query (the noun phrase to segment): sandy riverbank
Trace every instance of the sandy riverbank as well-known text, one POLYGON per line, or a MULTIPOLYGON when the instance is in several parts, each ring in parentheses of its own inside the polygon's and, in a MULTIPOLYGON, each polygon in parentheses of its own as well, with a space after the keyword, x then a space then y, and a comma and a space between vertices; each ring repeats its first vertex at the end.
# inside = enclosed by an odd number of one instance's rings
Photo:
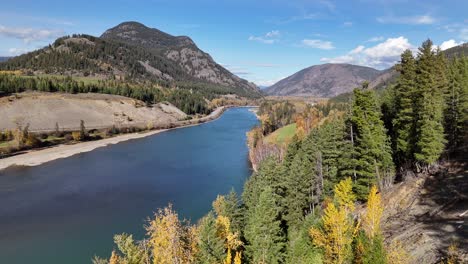
MULTIPOLYGON (((13 166, 35 166, 58 159, 65 158, 81 153, 88 152, 101 147, 119 143, 124 141, 146 137, 166 131, 171 129, 162 129, 139 133, 126 134, 100 140, 85 142, 69 145, 59 145, 44 149, 38 150, 31 150, 31 151, 6 158, 0 160, 0 170, 13 166)), ((218 107, 209 115, 194 121, 200 121, 200 123, 185 124, 172 129, 182 128, 201 124, 213 121, 220 117, 227 107, 218 107)))

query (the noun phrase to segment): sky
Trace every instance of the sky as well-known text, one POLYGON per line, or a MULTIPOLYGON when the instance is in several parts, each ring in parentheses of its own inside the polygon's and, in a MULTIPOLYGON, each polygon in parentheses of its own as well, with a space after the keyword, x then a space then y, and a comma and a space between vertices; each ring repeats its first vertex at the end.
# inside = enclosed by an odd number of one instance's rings
POLYGON ((326 63, 348 63, 385 69, 397 62, 401 53, 407 49, 416 50, 424 40, 429 38, 443 50, 468 41, 468 0, 428 0, 422 1, 400 0, 360 0, 356 1, 312 0, 184 0, 117 0, 113 1, 99 0, 61 1, 53 0, 17 0, 1 2, 0 17, 0 56, 13 56, 46 46, 60 36, 81 33, 99 36, 107 29, 126 21, 138 21, 150 27, 159 29, 173 35, 185 35, 191 37, 200 49, 210 54, 214 60, 239 76, 262 86, 268 86, 306 67, 326 63))

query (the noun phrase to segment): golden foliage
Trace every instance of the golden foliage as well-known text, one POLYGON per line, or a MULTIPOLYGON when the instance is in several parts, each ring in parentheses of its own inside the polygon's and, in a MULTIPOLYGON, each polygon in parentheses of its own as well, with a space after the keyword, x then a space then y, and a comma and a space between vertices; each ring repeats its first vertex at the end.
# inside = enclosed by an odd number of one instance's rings
POLYGON ((381 196, 378 192, 377 188, 374 184, 371 188, 369 195, 368 194, 367 210, 364 216, 362 223, 363 228, 367 236, 372 240, 376 235, 380 234, 380 225, 381 219, 383 212, 383 206, 381 200, 381 196))
POLYGON ((458 244, 454 242, 453 242, 449 245, 447 255, 447 264, 456 264, 461 263, 460 260, 459 255, 458 244))
POLYGON ((226 202, 225 199, 226 198, 222 195, 218 195, 214 202, 213 201, 212 205, 214 209, 214 210, 218 216, 223 215, 223 208, 226 202))
POLYGON ((119 257, 116 252, 117 251, 113 250, 111 256, 109 260, 109 264, 119 264, 120 262, 119 257))
POLYGON ((193 260, 193 246, 195 242, 192 241, 192 236, 196 233, 191 233, 189 228, 184 227, 179 220, 176 212, 172 210, 172 206, 170 205, 163 209, 159 209, 155 215, 154 219, 150 221, 150 224, 147 228, 150 244, 152 247, 153 263, 156 264, 191 263, 193 260))
POLYGON ((313 228, 309 231, 315 245, 321 247, 325 250, 325 254, 324 259, 326 263, 344 263, 350 254, 351 248, 350 246, 353 240, 354 225, 352 220, 346 210, 339 209, 332 203, 330 203, 324 212, 322 218, 324 226, 322 230, 315 228, 313 228))
POLYGON ((78 141, 80 141, 84 139, 84 135, 79 131, 73 131, 72 134, 73 140, 78 141))
POLYGON ((387 250, 387 263, 390 264, 407 264, 411 262, 411 257, 408 253, 403 247, 401 243, 399 241, 395 240, 396 241, 392 241, 392 242, 387 250))
MULTIPOLYGON (((230 227, 230 219, 227 217, 220 215, 219 214, 216 220, 217 231, 217 235, 224 240, 225 240, 225 246, 227 250, 227 254, 226 259, 224 262, 226 264, 231 264, 232 262, 232 252, 233 250, 237 250, 241 245, 242 247, 242 242, 239 238, 239 234, 237 232, 233 233, 231 232, 230 227)), ((213 204, 215 206, 216 202, 213 204)), ((237 254, 239 252, 236 252, 236 256, 237 254)), ((216 211, 216 206, 215 209, 216 211)))
POLYGON ((351 178, 348 177, 337 184, 334 189, 334 196, 340 208, 342 208, 348 211, 349 212, 353 211, 355 207, 354 205, 356 198, 356 197, 352 190, 352 182, 351 178))
POLYGON ((311 129, 312 129, 318 126, 323 118, 323 113, 314 107, 306 109, 303 112, 295 115, 295 121, 297 129, 297 135, 300 139, 304 137, 310 133, 311 129))
POLYGON ((242 252, 241 251, 237 251, 234 259, 234 264, 241 264, 242 254, 242 252))
POLYGON ((0 74, 6 74, 15 75, 19 76, 22 75, 22 71, 20 70, 0 70, 0 74))
POLYGON ((324 258, 324 263, 345 263, 351 255, 352 251, 351 245, 359 227, 359 224, 355 225, 351 213, 354 208, 355 197, 352 191, 352 183, 350 178, 347 178, 336 185, 334 194, 338 207, 333 203, 329 203, 325 209, 322 218, 323 226, 322 230, 314 227, 310 229, 309 233, 313 240, 313 244, 324 249, 325 253, 324 258))

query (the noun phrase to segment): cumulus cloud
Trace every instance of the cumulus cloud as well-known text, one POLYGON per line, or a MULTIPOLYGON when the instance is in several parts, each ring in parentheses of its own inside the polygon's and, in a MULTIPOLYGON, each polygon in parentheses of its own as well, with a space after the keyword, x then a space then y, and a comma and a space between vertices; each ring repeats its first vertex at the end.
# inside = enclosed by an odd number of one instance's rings
POLYGON ((347 21, 343 23, 343 26, 347 27, 351 27, 353 24, 353 22, 349 21, 347 21))
POLYGON ((329 41, 325 41, 317 39, 303 39, 302 42, 303 45, 309 47, 326 50, 330 50, 335 48, 333 45, 333 43, 329 41))
POLYGON ((268 32, 262 36, 251 36, 247 39, 250 41, 255 41, 260 42, 266 44, 272 44, 278 41, 278 39, 281 35, 279 31, 277 30, 273 30, 269 32, 268 32))
POLYGON ((447 41, 445 41, 438 47, 442 50, 444 50, 460 45, 464 43, 462 42, 458 42, 458 44, 455 40, 451 39, 447 41))
POLYGON ((361 45, 350 51, 344 55, 332 58, 322 58, 321 61, 331 63, 348 63, 368 66, 377 68, 382 69, 390 67, 394 65, 399 60, 401 53, 407 49, 414 50, 414 46, 410 44, 407 38, 401 36, 397 38, 390 38, 374 46, 366 48, 366 47, 361 45))
POLYGON ((24 41, 25 43, 29 43, 35 41, 40 41, 52 39, 60 36, 64 35, 64 31, 62 30, 35 29, 31 28, 17 28, 7 27, 0 25, 0 35, 6 37, 20 39, 24 41))
POLYGON ((396 16, 392 16, 378 17, 377 20, 379 23, 390 24, 400 24, 421 25, 428 25, 433 24, 437 21, 436 20, 435 18, 429 15, 421 15, 417 16, 402 16, 400 17, 396 16))

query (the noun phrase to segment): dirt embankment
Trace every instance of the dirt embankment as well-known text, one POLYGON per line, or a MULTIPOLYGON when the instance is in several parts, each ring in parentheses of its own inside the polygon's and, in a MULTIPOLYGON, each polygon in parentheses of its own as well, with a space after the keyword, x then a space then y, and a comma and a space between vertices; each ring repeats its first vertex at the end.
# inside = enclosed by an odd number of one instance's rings
POLYGON ((150 107, 146 106, 143 102, 121 96, 101 94, 73 94, 28 92, 6 97, 0 98, 0 129, 15 129, 19 123, 23 126, 29 124, 30 131, 37 132, 43 132, 54 131, 57 123, 61 130, 75 130, 79 128, 80 120, 83 120, 87 129, 97 129, 115 126, 136 126, 145 127, 151 124, 155 127, 167 125, 185 119, 187 115, 169 103, 160 103, 150 107))
POLYGON ((411 263, 441 263, 446 257, 449 246, 453 244, 457 245, 458 253, 461 263, 468 263, 468 169, 467 164, 453 163, 446 163, 434 173, 427 175, 421 175, 394 186, 390 191, 384 193, 382 199, 386 205, 382 222, 386 244, 395 241, 399 241, 403 247, 411 256, 411 263))

